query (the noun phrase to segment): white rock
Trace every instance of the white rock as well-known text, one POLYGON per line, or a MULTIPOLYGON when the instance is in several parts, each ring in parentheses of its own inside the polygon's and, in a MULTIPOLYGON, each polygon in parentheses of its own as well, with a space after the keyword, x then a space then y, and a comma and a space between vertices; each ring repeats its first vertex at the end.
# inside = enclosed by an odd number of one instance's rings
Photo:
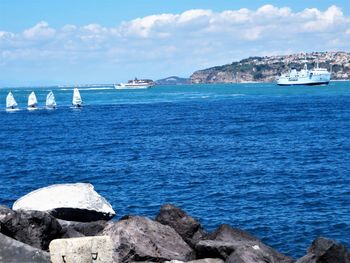
POLYGON ((75 221, 91 221, 112 218, 115 214, 115 212, 110 204, 101 196, 95 191, 93 185, 85 183, 78 183, 74 184, 61 184, 53 185, 36 190, 27 194, 16 201, 13 206, 13 210, 32 210, 45 211, 50 213, 58 218, 75 221))
POLYGON ((257 245, 255 245, 251 247, 255 250, 260 250, 260 247, 257 245))
POLYGON ((94 237, 71 238, 67 239, 56 239, 51 242, 49 246, 51 262, 54 263, 106 263, 112 263, 112 254, 113 246, 111 238, 107 236, 98 236, 94 237))

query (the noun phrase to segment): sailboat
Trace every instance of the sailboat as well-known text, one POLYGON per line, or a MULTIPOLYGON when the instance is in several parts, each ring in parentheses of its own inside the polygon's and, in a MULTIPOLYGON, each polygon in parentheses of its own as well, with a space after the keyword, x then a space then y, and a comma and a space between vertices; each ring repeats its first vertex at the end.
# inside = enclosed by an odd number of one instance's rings
POLYGON ((34 110, 38 109, 37 106, 37 100, 36 96, 34 92, 31 92, 31 93, 28 98, 28 105, 27 109, 30 110, 34 110))
POLYGON ((56 103, 54 95, 52 91, 50 91, 47 96, 46 99, 46 109, 55 109, 57 104, 56 103))
POLYGON ((12 92, 9 92, 6 98, 6 111, 13 111, 20 110, 17 107, 18 104, 17 103, 15 100, 13 95, 12 92))
POLYGON ((72 103, 75 108, 79 108, 82 107, 82 103, 83 103, 81 98, 80 93, 78 89, 79 88, 74 88, 72 103))

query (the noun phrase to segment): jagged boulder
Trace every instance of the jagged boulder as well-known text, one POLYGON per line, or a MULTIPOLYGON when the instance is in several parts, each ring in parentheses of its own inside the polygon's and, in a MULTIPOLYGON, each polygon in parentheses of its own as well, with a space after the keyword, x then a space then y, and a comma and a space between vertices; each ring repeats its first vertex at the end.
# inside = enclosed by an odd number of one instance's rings
POLYGON ((0 262, 13 263, 20 263, 18 262, 26 263, 50 263, 50 257, 49 253, 43 251, 23 243, 13 239, 5 235, 0 234, 0 262))
MULTIPOLYGON (((239 229, 236 229, 224 224, 220 226, 217 230, 209 234, 196 244, 195 248, 198 258, 220 258, 224 260, 228 259, 230 255, 240 263, 249 263, 255 261, 248 261, 251 259, 258 259, 263 258, 265 263, 273 263, 277 262, 282 263, 292 263, 294 260, 274 250, 260 241, 260 240, 252 236, 248 233, 239 229)), ((232 263, 236 261, 228 261, 232 263)))
POLYGON ((204 233, 203 229, 200 223, 190 216, 185 212, 179 208, 171 204, 166 204, 161 207, 160 211, 155 220, 165 225, 167 225, 173 228, 187 243, 192 244, 201 237, 204 233), (199 233, 203 233, 200 235, 194 235, 199 233))
POLYGON ((39 189, 29 193, 16 201, 13 206, 13 210, 31 210, 44 211, 49 213, 55 217, 64 220, 84 222, 103 220, 110 220, 115 214, 115 212, 110 204, 101 196, 96 192, 91 184, 83 183, 77 183, 75 184, 61 184, 53 185, 39 189))
POLYGON ((2 208, 0 212, 1 216, 0 217, 1 233, 5 234, 5 235, 24 243, 43 250, 47 250, 51 240, 61 237, 61 231, 62 229, 56 218, 53 217, 47 213, 39 211, 13 211, 9 210, 6 212, 6 209, 2 208), (3 215, 2 212, 5 212, 3 215))
POLYGON ((112 238, 114 246, 113 260, 116 262, 151 261, 161 261, 177 259, 177 260, 188 261, 194 259, 194 252, 184 241, 178 233, 173 228, 144 217, 132 216, 128 216, 117 222, 108 222, 106 227, 101 234, 109 236, 112 238))
POLYGON ((307 255, 298 260, 297 263, 350 263, 350 254, 345 246, 341 244, 339 244, 332 240, 320 237, 313 241, 310 247, 309 247, 307 255))

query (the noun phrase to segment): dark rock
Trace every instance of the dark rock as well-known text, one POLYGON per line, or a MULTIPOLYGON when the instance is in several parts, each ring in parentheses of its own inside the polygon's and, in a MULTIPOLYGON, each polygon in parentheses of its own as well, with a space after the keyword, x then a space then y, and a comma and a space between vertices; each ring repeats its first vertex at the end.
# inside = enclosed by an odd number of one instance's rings
POLYGON ((1 226, 1 233, 6 235, 19 241, 32 246, 40 249, 47 250, 51 240, 61 237, 61 227, 57 220, 53 217, 47 213, 38 211, 20 211, 13 212, 8 211, 7 215, 2 214, 0 222, 1 226))
POLYGON ((195 260, 187 262, 188 263, 224 263, 224 261, 220 259, 214 258, 205 258, 207 259, 203 259, 195 260))
POLYGON ((0 233, 4 232, 2 230, 1 232, 1 227, 3 222, 4 222, 7 217, 9 217, 15 213, 14 211, 9 208, 5 206, 2 206, 1 204, 0 209, 0 233))
POLYGON ((5 206, 2 206, 1 204, 0 209, 0 222, 2 222, 4 218, 6 218, 7 216, 11 216, 10 215, 15 213, 14 211, 9 208, 5 206))
POLYGON ((115 247, 114 246, 113 258, 115 262, 149 261, 162 261, 175 259, 184 261, 188 261, 194 259, 194 252, 184 241, 174 229, 170 227, 144 217, 133 217, 129 216, 129 217, 117 222, 108 222, 106 228, 100 233, 111 237, 115 247))
POLYGON ((217 240, 230 242, 233 241, 235 242, 240 241, 247 241, 260 242, 260 240, 255 237, 251 235, 247 232, 237 228, 233 228, 230 226, 226 224, 221 224, 216 230, 211 233, 207 234, 205 238, 211 240, 217 240))
POLYGON ((185 212, 179 208, 175 206, 170 204, 166 204, 161 207, 160 211, 155 220, 163 224, 171 227, 188 243, 193 243, 192 239, 197 232, 195 240, 199 240, 203 236, 204 232, 200 223, 190 216, 185 212))
POLYGON ((91 236, 95 236, 99 233, 106 227, 107 221, 103 221, 85 222, 78 222, 72 221, 58 220, 62 228, 63 237, 66 238, 78 237, 91 236))
POLYGON ((83 234, 71 228, 70 228, 63 230, 64 232, 62 234, 62 238, 73 238, 86 237, 83 234))
POLYGON ((212 240, 202 240, 197 243, 195 247, 196 254, 198 259, 205 258, 219 258, 224 260, 229 257, 230 254, 235 250, 237 246, 231 242, 220 241, 212 240))
POLYGON ((53 209, 48 211, 51 215, 59 219, 70 221, 89 222, 103 220, 107 220, 111 219, 114 215, 113 216, 109 213, 104 213, 96 211, 86 209, 74 208, 55 208, 53 209))
MULTIPOLYGON (((236 253, 235 257, 244 260, 244 258, 264 258, 266 263, 273 263, 277 262, 282 263, 292 263, 294 260, 274 250, 270 247, 264 244, 258 239, 246 232, 239 229, 232 228, 228 225, 221 225, 217 230, 205 236, 202 240, 197 243, 195 248, 198 258, 209 258, 217 257, 226 260, 231 253, 236 253)), ((241 261, 244 262, 252 262, 250 261, 241 261)))
POLYGON ((86 183, 78 183, 74 184, 59 184, 41 188, 27 194, 16 201, 13 206, 13 210, 33 210, 47 212, 55 217, 60 219, 73 221, 86 222, 101 220, 108 220, 115 216, 115 212, 110 204, 100 195, 95 191, 93 185, 86 183))
POLYGON ((335 241, 320 237, 313 241, 310 247, 309 247, 307 255, 298 260, 297 263, 350 263, 350 255, 347 249, 344 245, 336 243, 335 241))
POLYGON ((257 245, 253 246, 242 246, 235 250, 229 257, 225 262, 228 263, 271 263, 284 262, 282 261, 276 261, 275 257, 268 252, 269 251, 264 251, 260 249, 261 248, 257 245))
POLYGON ((2 234, 0 234, 0 262, 13 263, 47 263, 51 262, 49 253, 43 251, 30 246, 26 244, 20 242, 2 234))
MULTIPOLYGON (((185 263, 224 263, 224 261, 220 259, 214 258, 207 258, 206 259, 202 259, 196 260, 188 261, 185 263)), ((183 261, 173 260, 171 261, 167 261, 164 263, 183 263, 183 261)))
POLYGON ((194 246, 207 235, 207 232, 201 228, 195 233, 194 234, 191 239, 187 240, 187 242, 192 248, 196 247, 194 246))

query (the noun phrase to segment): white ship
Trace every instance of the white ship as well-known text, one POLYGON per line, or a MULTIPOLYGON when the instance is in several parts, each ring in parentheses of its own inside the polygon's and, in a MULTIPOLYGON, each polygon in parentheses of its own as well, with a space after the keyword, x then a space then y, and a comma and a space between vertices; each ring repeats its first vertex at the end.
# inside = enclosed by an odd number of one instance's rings
POLYGON ((135 78, 134 80, 130 80, 126 83, 122 83, 115 85, 114 84, 115 89, 146 89, 155 85, 155 84, 152 80, 146 79, 139 79, 135 78))
POLYGON ((318 64, 317 62, 317 67, 311 70, 310 71, 307 67, 306 60, 304 68, 300 71, 295 70, 297 69, 293 69, 289 72, 281 75, 281 76, 276 78, 277 85, 283 86, 300 85, 326 85, 330 82, 331 74, 326 68, 319 68, 318 64))

